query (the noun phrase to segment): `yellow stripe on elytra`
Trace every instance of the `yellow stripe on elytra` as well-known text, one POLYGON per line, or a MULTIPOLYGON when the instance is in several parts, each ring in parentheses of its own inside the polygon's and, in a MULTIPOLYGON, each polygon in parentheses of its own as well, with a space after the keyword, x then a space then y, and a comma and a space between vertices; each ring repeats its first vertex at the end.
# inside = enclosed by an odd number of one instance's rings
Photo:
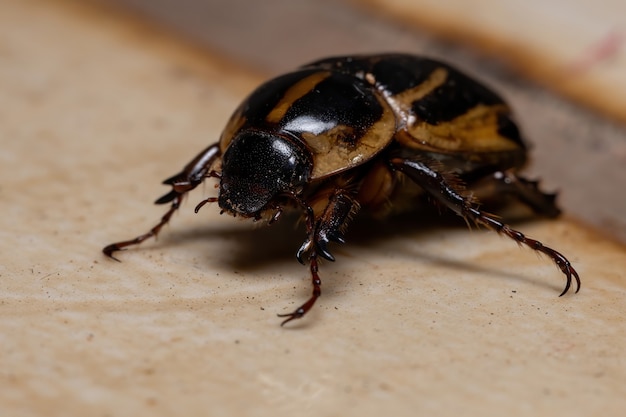
POLYGON ((425 81, 414 87, 396 94, 390 97, 390 103, 396 112, 406 116, 411 112, 412 104, 416 101, 420 100, 431 93, 437 88, 443 85, 446 81, 448 77, 448 71, 444 68, 436 68, 425 81))
POLYGON ((499 132, 499 117, 508 114, 508 108, 503 104, 488 106, 479 104, 453 120, 433 125, 421 121, 417 121, 406 128, 411 138, 403 137, 397 140, 409 147, 436 151, 459 152, 492 152, 511 151, 517 149, 518 145, 512 140, 503 136, 499 132))
POLYGON ((336 128, 328 130, 317 135, 306 134, 302 135, 309 147, 313 150, 315 160, 312 175, 313 179, 323 178, 351 168, 369 160, 382 150, 393 140, 396 129, 396 118, 388 103, 381 97, 377 97, 383 111, 378 120, 367 129, 360 137, 354 136, 347 141, 340 138, 344 136, 348 136, 357 134, 351 126, 338 125, 336 128))
POLYGON ((266 117, 267 122, 272 123, 276 123, 280 122, 288 110, 294 102, 307 94, 314 89, 316 85, 331 75, 331 73, 327 71, 318 71, 302 79, 296 83, 286 91, 282 98, 266 117))

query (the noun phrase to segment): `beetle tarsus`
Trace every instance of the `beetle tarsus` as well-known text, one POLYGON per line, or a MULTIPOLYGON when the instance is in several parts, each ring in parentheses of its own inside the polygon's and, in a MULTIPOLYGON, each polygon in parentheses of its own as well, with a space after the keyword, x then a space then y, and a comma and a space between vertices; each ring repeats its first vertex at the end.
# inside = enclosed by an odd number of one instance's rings
POLYGON ((160 205, 162 204, 166 204, 172 201, 180 194, 173 190, 171 190, 171 191, 162 196, 156 200, 155 200, 154 204, 160 205))
POLYGON ((117 244, 111 244, 103 248, 103 253, 108 257, 118 262, 122 261, 113 255, 114 252, 127 250, 121 247, 116 243, 117 244))
POLYGON ((304 257, 305 254, 310 250, 312 240, 308 239, 303 242, 303 243, 298 250, 296 254, 296 257, 299 263, 303 265, 305 264, 304 257))
POLYGON ((281 322, 281 327, 292 320, 302 318, 313 306, 321 294, 321 281, 318 274, 318 268, 317 255, 316 253, 312 253, 309 260, 311 276, 312 276, 313 291, 311 297, 303 304, 291 313, 285 314, 278 314, 279 317, 287 318, 281 322))
POLYGON ((218 199, 215 197, 210 197, 206 199, 197 204, 197 205, 194 210, 195 213, 197 214, 202 207, 208 203, 212 203, 217 201, 218 199))
POLYGON ((523 233, 511 228, 511 227, 475 209, 471 209, 468 214, 475 223, 479 224, 503 234, 521 244, 523 244, 534 250, 544 254, 551 258, 556 265, 566 277, 566 284, 564 289, 559 296, 562 296, 568 292, 571 286, 572 280, 572 276, 575 280, 577 285, 575 293, 579 292, 581 286, 581 282, 578 274, 566 257, 559 252, 543 244, 539 241, 526 237, 523 233))
POLYGON ((317 234, 316 239, 316 251, 320 256, 329 261, 334 262, 335 258, 328 249, 328 245, 330 242, 324 230, 322 230, 317 234))
POLYGON ((178 194, 174 199, 170 208, 162 217, 159 223, 153 227, 150 231, 133 239, 114 243, 106 246, 102 251, 108 257, 120 262, 120 260, 113 256, 113 253, 122 250, 128 246, 137 245, 152 237, 156 237, 164 225, 168 223, 175 211, 179 209, 183 196, 178 194))

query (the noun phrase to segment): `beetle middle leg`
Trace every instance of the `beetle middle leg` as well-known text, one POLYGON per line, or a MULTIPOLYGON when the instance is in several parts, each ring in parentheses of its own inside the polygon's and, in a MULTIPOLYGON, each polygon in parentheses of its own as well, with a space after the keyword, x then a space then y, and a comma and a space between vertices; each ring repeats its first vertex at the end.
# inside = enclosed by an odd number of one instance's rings
POLYGON ((112 253, 122 250, 126 247, 139 244, 152 237, 156 237, 164 225, 168 223, 174 213, 178 210, 183 199, 186 193, 192 190, 202 183, 207 176, 212 165, 219 156, 220 152, 218 144, 215 144, 205 149, 187 164, 181 172, 163 181, 163 184, 172 185, 172 190, 155 201, 155 204, 162 204, 171 203, 170 209, 164 214, 159 223, 146 233, 129 240, 113 243, 103 248, 103 253, 113 259, 120 261, 112 253))
POLYGON ((401 158, 391 158, 390 163, 393 168, 405 174, 420 186, 430 195, 442 204, 465 219, 503 234, 519 243, 527 246, 550 257, 566 277, 566 285, 560 296, 564 295, 570 289, 573 277, 577 283, 576 293, 580 288, 580 280, 578 274, 567 259, 559 252, 547 246, 536 240, 528 238, 522 233, 514 229, 490 215, 479 210, 468 197, 463 195, 463 187, 458 184, 454 184, 455 177, 448 178, 435 169, 427 162, 423 160, 409 160, 401 158))
POLYGON ((344 234, 348 225, 352 218, 360 208, 359 204, 349 192, 343 189, 337 189, 331 194, 323 211, 320 215, 316 216, 312 207, 305 202, 297 199, 298 203, 305 209, 307 238, 298 251, 296 257, 301 263, 305 263, 303 255, 308 254, 308 260, 311 274, 313 289, 311 297, 303 304, 291 313, 277 315, 286 318, 281 324, 281 326, 292 320, 303 317, 312 307, 321 294, 321 280, 318 273, 319 268, 318 261, 320 256, 330 261, 336 260, 328 249, 329 242, 344 243, 344 234))

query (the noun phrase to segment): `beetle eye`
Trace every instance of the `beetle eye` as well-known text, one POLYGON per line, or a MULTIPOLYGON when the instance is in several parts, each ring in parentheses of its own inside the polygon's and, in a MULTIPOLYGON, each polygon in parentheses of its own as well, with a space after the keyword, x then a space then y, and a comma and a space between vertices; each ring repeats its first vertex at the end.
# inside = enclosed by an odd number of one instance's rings
POLYGON ((220 194, 218 200, 220 207, 232 213, 236 213, 250 217, 265 209, 267 205, 277 194, 286 192, 297 193, 307 181, 310 175, 312 164, 312 158, 303 145, 289 138, 266 134, 262 132, 253 131, 240 133, 231 143, 224 154, 222 168, 222 177, 220 183, 220 194))

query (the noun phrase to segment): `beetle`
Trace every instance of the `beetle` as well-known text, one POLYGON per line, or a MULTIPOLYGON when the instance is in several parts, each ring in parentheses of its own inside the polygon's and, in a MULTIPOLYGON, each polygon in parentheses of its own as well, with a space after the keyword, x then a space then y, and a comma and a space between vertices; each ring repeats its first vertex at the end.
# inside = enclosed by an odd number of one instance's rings
POLYGON ((205 203, 217 202, 223 213, 273 224, 288 209, 300 210, 306 225, 306 238, 296 254, 298 260, 309 265, 313 289, 311 297, 291 313, 278 315, 284 318, 281 325, 304 316, 322 293, 318 266, 320 258, 335 261, 328 247, 331 242, 344 243, 346 229, 352 218, 361 210, 381 215, 391 212, 397 203, 406 197, 408 188, 413 188, 416 204, 421 195, 464 218, 466 222, 491 229, 549 257, 565 275, 566 283, 561 296, 568 292, 575 278, 577 293, 581 285, 578 273, 562 253, 526 236, 480 208, 476 194, 487 184, 493 198, 508 194, 540 215, 556 217, 560 212, 555 203, 555 194, 542 192, 536 183, 518 175, 528 158, 528 148, 518 129, 509 106, 493 91, 449 65, 429 58, 404 54, 383 54, 333 57, 319 60, 267 81, 251 93, 233 113, 218 142, 203 150, 178 173, 162 182, 172 187, 169 192, 156 200, 156 204, 170 204, 170 208, 151 230, 133 239, 110 244, 103 249, 104 254, 114 259, 115 252, 155 237, 179 207, 184 196, 209 177, 219 179, 218 195, 201 201, 195 208, 196 214, 205 203))

